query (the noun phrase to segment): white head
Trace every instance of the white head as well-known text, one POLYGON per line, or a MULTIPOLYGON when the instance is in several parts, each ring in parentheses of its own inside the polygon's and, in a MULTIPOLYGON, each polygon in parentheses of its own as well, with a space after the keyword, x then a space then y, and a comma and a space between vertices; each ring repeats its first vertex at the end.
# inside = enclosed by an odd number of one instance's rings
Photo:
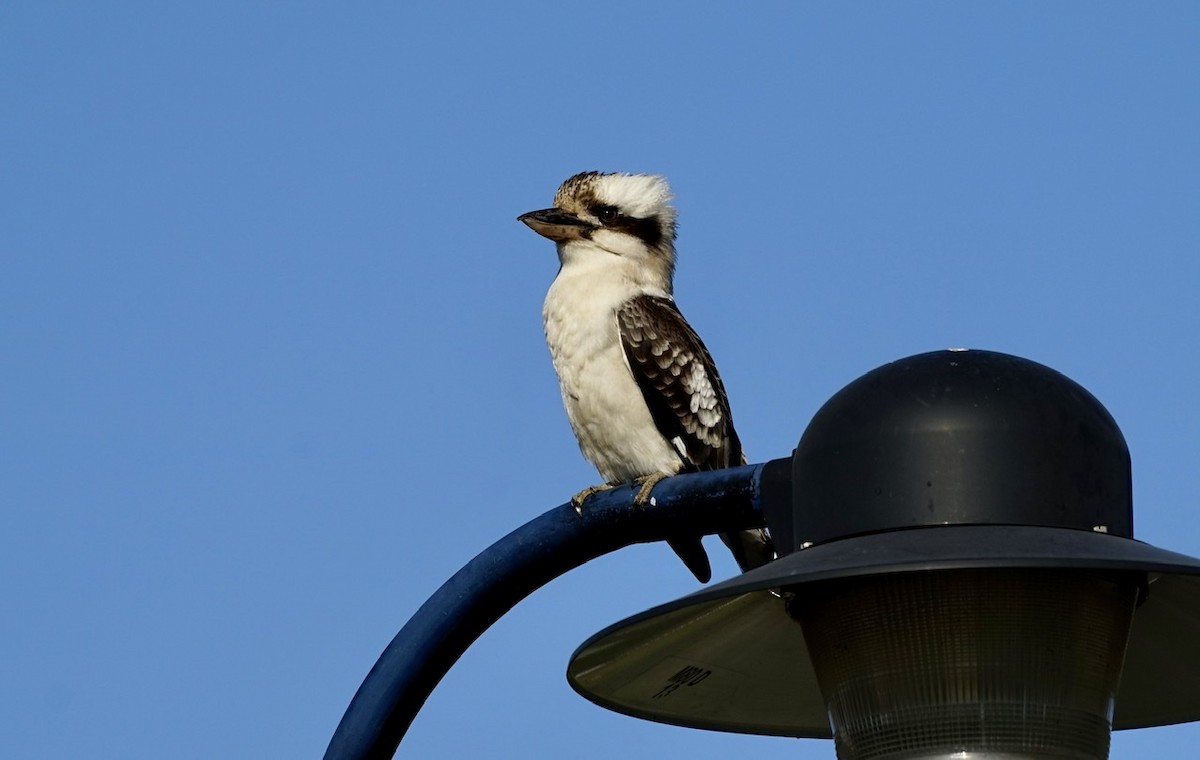
POLYGON ((553 208, 523 214, 519 219, 540 234, 556 242, 561 264, 568 266, 577 261, 611 260, 621 268, 649 284, 671 292, 675 258, 676 211, 672 206, 669 185, 662 176, 638 174, 586 172, 575 175, 562 183, 555 195, 553 208))

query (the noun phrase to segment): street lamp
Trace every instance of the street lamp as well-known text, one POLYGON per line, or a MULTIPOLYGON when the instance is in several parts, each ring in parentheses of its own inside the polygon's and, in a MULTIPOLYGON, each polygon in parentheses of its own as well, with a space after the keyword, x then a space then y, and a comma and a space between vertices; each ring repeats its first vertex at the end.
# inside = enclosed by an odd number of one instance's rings
POLYGON ((679 725, 731 731, 835 739, 838 757, 847 760, 914 758, 1106 758, 1111 730, 1200 720, 1200 561, 1133 540, 1130 459, 1121 431, 1103 406, 1081 386, 1047 367, 1014 356, 984 351, 939 351, 881 366, 840 391, 816 414, 791 458, 763 466, 761 505, 782 556, 769 565, 615 624, 583 643, 571 660, 567 677, 576 690, 598 704, 631 715, 679 725))

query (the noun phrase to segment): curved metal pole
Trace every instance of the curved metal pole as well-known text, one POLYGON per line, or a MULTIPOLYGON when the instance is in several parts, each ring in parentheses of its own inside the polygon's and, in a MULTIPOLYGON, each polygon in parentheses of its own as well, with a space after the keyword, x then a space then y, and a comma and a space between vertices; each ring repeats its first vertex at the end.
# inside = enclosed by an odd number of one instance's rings
POLYGON ((548 582, 590 560, 632 544, 662 540, 681 533, 708 534, 765 525, 760 505, 762 472, 770 463, 671 477, 655 487, 653 503, 643 508, 633 507, 634 488, 621 486, 592 496, 580 516, 569 503, 555 508, 509 534, 475 557, 433 594, 392 640, 357 691, 326 749, 325 760, 385 760, 392 757, 412 720, 439 681, 475 639, 517 603, 548 582))

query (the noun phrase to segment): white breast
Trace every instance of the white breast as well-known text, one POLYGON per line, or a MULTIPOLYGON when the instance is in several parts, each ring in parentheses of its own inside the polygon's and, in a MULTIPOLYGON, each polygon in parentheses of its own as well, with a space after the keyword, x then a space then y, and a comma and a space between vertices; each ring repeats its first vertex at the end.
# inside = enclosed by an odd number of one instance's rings
POLYGON ((545 332, 555 370, 558 375, 565 409, 584 456, 594 464, 606 481, 627 481, 656 472, 676 472, 683 463, 671 444, 660 435, 645 404, 644 398, 632 375, 620 343, 615 313, 620 303, 645 291, 620 275, 618 258, 612 260, 590 260, 563 267, 550 288, 543 307, 545 332))

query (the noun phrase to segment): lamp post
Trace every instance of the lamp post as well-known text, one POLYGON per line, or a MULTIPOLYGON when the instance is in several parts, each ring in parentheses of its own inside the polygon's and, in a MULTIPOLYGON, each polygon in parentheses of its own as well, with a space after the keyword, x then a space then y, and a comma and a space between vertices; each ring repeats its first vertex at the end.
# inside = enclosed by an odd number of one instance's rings
POLYGON ((700 728, 806 737, 833 737, 841 760, 894 760, 902 758, 1106 758, 1111 730, 1200 720, 1200 561, 1133 540, 1130 458, 1119 428, 1101 404, 1083 388, 1050 368, 1016 357, 985 351, 941 351, 911 357, 877 368, 840 391, 814 417, 791 459, 764 465, 762 507, 782 556, 764 567, 618 623, 586 641, 571 659, 567 677, 575 689, 598 704, 638 717, 700 728))
POLYGON ((625 486, 594 494, 581 514, 568 502, 545 513, 496 541, 447 580, 402 627, 379 657, 353 697, 327 747, 324 760, 383 760, 391 758, 430 693, 472 642, 517 603, 557 577, 597 557, 636 543, 664 541, 685 526, 690 533, 706 534, 764 525, 760 507, 763 475, 768 465, 758 464, 673 477, 657 485, 653 504, 634 506, 636 488, 625 486))

